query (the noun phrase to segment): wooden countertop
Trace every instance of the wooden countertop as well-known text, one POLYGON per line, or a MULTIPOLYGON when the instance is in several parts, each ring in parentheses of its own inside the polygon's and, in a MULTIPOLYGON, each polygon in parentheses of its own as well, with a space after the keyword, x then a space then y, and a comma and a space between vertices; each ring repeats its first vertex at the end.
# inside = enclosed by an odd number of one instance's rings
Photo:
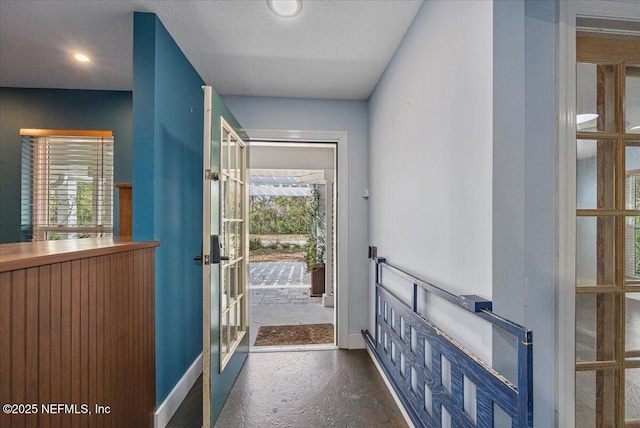
POLYGON ((78 259, 146 248, 151 248, 160 245, 159 241, 139 242, 134 242, 129 239, 118 237, 111 238, 91 238, 72 240, 46 241, 0 244, 0 272, 15 270, 78 259))

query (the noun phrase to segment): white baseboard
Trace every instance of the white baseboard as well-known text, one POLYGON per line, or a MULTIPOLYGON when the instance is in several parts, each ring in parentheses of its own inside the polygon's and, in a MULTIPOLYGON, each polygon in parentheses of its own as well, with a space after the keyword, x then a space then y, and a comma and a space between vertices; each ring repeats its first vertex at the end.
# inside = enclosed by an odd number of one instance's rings
POLYGON ((348 349, 365 349, 365 342, 363 337, 361 333, 356 333, 358 334, 349 334, 348 337, 348 349))
POLYGON ((154 415, 154 428, 165 428, 203 371, 203 354, 201 353, 192 364, 158 408, 154 415))
POLYGON ((384 372, 378 363, 377 359, 376 359, 369 347, 365 347, 370 357, 384 381, 388 389, 401 412, 405 420, 410 428, 415 428, 415 426, 411 420, 400 400, 384 372))

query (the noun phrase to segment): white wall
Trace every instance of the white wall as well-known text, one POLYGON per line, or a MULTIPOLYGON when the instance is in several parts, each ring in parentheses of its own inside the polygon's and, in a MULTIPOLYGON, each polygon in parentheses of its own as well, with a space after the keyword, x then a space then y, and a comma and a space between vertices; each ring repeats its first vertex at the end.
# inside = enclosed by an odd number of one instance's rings
POLYGON ((348 177, 349 195, 348 199, 349 221, 348 227, 349 239, 348 269, 349 293, 348 299, 349 309, 349 317, 348 330, 349 334, 360 335, 360 330, 367 327, 368 278, 367 247, 367 226, 368 222, 367 201, 362 198, 362 190, 367 188, 367 102, 360 101, 317 100, 259 97, 222 96, 223 100, 245 129, 274 129, 320 131, 348 131, 348 177))
MULTIPOLYGON (((488 298, 492 296, 492 1, 428 1, 424 3, 370 99, 369 120, 370 242, 378 248, 378 255, 455 294, 477 294, 488 298)), ((440 304, 429 317, 486 360, 491 361, 491 329, 469 329, 469 317, 455 319, 460 315, 449 306, 440 304)), ((373 331, 373 312, 369 328, 373 331)))

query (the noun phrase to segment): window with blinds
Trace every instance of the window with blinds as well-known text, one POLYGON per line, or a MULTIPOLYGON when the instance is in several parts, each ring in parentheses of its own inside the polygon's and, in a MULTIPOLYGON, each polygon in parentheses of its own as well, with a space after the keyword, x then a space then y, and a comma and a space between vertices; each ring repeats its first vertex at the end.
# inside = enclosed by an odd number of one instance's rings
POLYGON ((24 240, 32 241, 74 239, 109 236, 113 236, 113 133, 109 131, 86 131, 22 129, 22 227, 24 240))

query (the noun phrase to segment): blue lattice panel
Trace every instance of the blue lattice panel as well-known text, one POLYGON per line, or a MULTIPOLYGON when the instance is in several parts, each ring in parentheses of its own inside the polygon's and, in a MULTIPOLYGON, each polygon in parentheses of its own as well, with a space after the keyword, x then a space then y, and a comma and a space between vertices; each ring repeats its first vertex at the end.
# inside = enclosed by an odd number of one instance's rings
POLYGON ((494 403, 511 418, 512 428, 532 426, 532 404, 528 402, 529 397, 519 396, 517 387, 432 324, 417 314, 378 283, 376 289, 376 325, 375 340, 368 335, 368 344, 378 359, 415 424, 426 427, 440 427, 448 425, 452 427, 494 427, 494 403), (467 395, 467 408, 465 409, 465 391, 467 395), (468 398, 473 396, 475 391, 475 401, 468 398))

